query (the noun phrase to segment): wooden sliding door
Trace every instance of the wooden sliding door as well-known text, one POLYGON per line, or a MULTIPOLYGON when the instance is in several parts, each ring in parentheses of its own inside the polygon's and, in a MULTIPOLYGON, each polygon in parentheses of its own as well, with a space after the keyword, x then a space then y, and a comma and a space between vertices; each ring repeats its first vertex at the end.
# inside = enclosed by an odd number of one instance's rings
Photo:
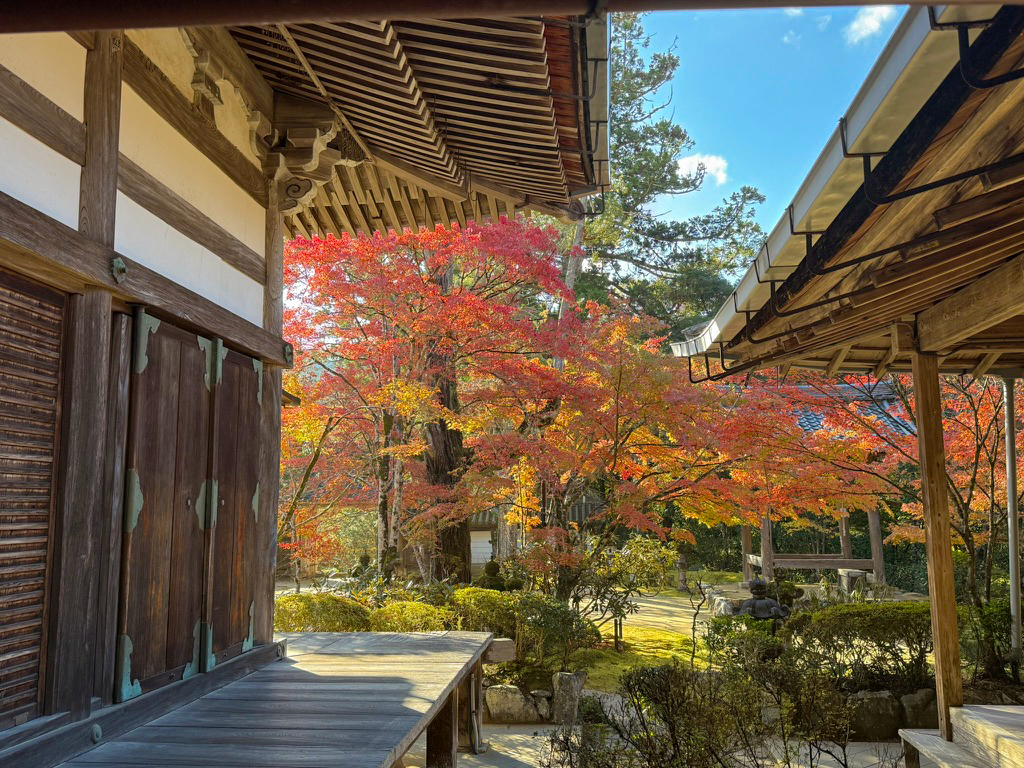
POLYGON ((261 363, 223 347, 219 339, 205 339, 139 312, 136 316, 126 468, 125 515, 115 698, 120 701, 205 670, 252 647, 253 617, 257 578, 254 555, 259 504, 261 363))
POLYGON ((201 670, 204 552, 208 503, 212 492, 207 483, 211 401, 212 342, 140 312, 136 314, 127 459, 120 622, 117 653, 115 698, 121 701, 201 670))
POLYGON ((54 475, 58 431, 63 332, 65 320, 65 296, 26 279, 0 271, 0 729, 19 724, 39 714, 46 631, 47 597, 52 532, 54 475))
POLYGON ((212 629, 212 651, 218 663, 252 647, 256 581, 255 565, 256 533, 259 505, 260 431, 260 409, 262 394, 262 367, 251 358, 232 351, 224 355, 219 380, 215 389, 215 421, 213 433, 213 478, 217 488, 218 502, 216 521, 212 527, 212 559, 208 571, 209 612, 212 629))

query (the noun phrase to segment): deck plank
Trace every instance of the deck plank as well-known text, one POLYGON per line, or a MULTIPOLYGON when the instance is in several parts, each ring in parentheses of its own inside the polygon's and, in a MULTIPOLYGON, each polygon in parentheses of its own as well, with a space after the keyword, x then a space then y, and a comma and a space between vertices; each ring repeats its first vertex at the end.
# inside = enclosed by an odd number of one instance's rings
POLYGON ((74 768, 124 767, 151 768, 202 766, 206 768, 389 768, 413 743, 462 679, 470 673, 490 643, 489 634, 453 632, 413 634, 381 633, 296 633, 287 635, 289 656, 216 690, 63 764, 74 768))

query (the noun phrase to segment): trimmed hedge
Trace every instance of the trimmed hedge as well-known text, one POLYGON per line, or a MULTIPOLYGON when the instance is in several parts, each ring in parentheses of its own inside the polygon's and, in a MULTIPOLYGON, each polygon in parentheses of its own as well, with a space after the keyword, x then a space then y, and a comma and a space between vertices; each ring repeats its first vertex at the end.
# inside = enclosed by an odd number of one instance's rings
POLYGON ((833 677, 851 690, 891 689, 895 691, 911 691, 930 685, 932 679, 927 658, 932 649, 930 605, 923 602, 876 602, 832 605, 810 613, 796 615, 786 626, 786 632, 795 641, 817 654, 825 668, 833 677))
POLYGON ((461 621, 461 626, 463 630, 491 632, 497 637, 515 638, 517 630, 517 607, 520 601, 518 594, 479 587, 465 587, 455 591, 453 598, 453 606, 461 621))
POLYGON ((335 632, 366 631, 370 630, 370 611, 362 604, 352 599, 338 595, 326 593, 283 594, 275 600, 275 629, 279 631, 298 632, 335 632))
POLYGON ((442 631, 453 627, 455 623, 455 616, 452 610, 423 603, 408 601, 396 601, 376 610, 370 616, 370 627, 372 631, 387 632, 419 632, 442 631))

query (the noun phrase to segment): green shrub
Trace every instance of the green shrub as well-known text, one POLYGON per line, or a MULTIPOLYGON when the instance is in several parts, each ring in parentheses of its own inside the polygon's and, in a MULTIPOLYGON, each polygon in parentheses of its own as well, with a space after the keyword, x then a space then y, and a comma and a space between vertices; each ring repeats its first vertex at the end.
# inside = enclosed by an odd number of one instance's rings
POLYGON ((744 658, 753 653, 766 653, 770 647, 778 644, 774 637, 774 622, 770 621, 758 620, 749 615, 713 616, 707 623, 705 643, 711 657, 744 658))
POLYGON ((851 691, 889 688, 898 692, 911 691, 929 685, 931 680, 927 659, 932 647, 930 613, 929 604, 922 602, 877 602, 833 605, 819 610, 795 615, 786 626, 787 633, 795 643, 803 645, 818 656, 822 665, 841 686, 851 691))
POLYGON ((418 632, 441 631, 452 627, 456 621, 452 610, 417 602, 407 601, 396 601, 376 610, 370 616, 370 627, 373 631, 402 632, 418 632))
POLYGON ((461 621, 461 628, 468 631, 480 631, 491 632, 497 637, 515 638, 517 629, 517 596, 506 592, 478 587, 465 587, 455 591, 453 599, 454 609, 461 621))
POLYGON ((275 629, 279 631, 304 632, 332 632, 365 631, 370 630, 370 612, 364 605, 352 599, 329 593, 284 594, 275 600, 275 629))

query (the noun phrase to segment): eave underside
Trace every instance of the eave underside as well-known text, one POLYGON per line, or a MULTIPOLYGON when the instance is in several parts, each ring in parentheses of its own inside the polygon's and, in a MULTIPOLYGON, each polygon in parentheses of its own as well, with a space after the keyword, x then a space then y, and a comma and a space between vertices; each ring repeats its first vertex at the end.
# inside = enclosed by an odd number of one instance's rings
POLYGON ((230 28, 231 35, 275 91, 326 105, 345 121, 346 128, 365 151, 365 161, 341 164, 310 200, 285 218, 292 235, 359 233, 468 223, 532 208, 558 215, 578 211, 574 198, 597 190, 588 128, 582 107, 585 60, 581 51, 581 32, 574 18, 510 19, 375 21, 230 28))
MULTIPOLYGON (((888 203, 877 188, 866 196, 863 186, 823 233, 811 235, 811 251, 791 276, 774 287, 776 296, 757 311, 749 311, 742 331, 707 351, 712 373, 724 366, 739 371, 774 366, 795 366, 837 372, 875 373, 908 370, 921 314, 953 302, 952 297, 984 276, 1024 255, 1024 157, 1021 161, 888 203)), ((1024 153, 1024 79, 985 89, 970 89, 955 68, 893 147, 893 156, 871 160, 878 177, 902 162, 907 169, 890 188, 894 194, 967 173, 1024 153), (947 119, 934 123, 945 107, 947 119)), ((933 349, 944 371, 977 375, 999 369, 1024 369, 1024 305, 1021 301, 1020 315, 998 319, 973 332, 933 349)), ((1024 12, 1015 7, 1002 10, 999 25, 983 33, 975 44, 980 57, 987 48, 996 62, 988 71, 989 77, 1013 70, 1024 64, 1024 12)), ((984 298, 972 310, 984 314, 984 298)), ((703 374, 705 361, 692 362, 703 374)))

